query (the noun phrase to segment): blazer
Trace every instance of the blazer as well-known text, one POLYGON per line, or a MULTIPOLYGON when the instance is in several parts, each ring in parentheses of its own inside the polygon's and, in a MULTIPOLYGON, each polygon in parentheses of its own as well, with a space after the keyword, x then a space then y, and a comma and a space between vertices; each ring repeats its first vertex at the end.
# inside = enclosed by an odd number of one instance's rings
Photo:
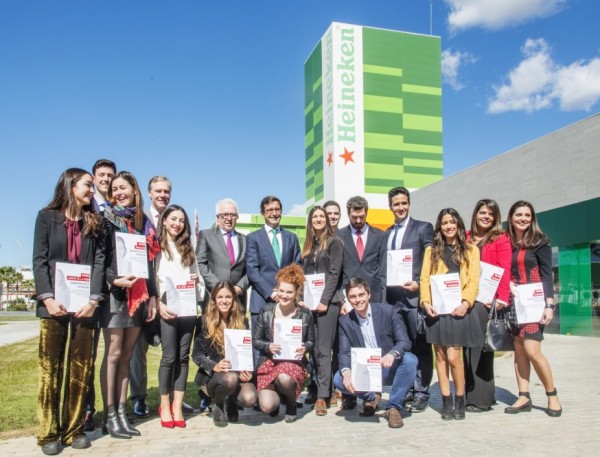
POLYGON ((318 246, 314 246, 313 251, 306 257, 302 261, 303 270, 305 274, 325 273, 325 287, 321 296, 320 303, 328 306, 331 302, 338 304, 343 302, 343 295, 341 292, 342 276, 343 254, 343 244, 337 236, 333 235, 328 237, 326 249, 318 254, 315 259, 314 253, 318 246))
MULTIPOLYGON (((257 319, 255 328, 253 330, 252 340, 253 348, 258 351, 259 355, 255 365, 258 369, 267 359, 273 358, 268 346, 273 342, 273 324, 275 305, 276 304, 272 303, 265 306, 261 311, 257 319)), ((300 307, 296 307, 296 312, 291 318, 302 320, 302 341, 305 346, 305 355, 302 359, 302 363, 305 367, 308 363, 307 356, 315 346, 315 328, 312 314, 308 309, 300 307)))
POLYGON ((536 282, 541 282, 543 287, 545 298, 553 298, 554 294, 551 246, 547 240, 542 240, 537 246, 527 249, 522 249, 519 247, 513 247, 512 255, 511 276, 513 282, 520 285, 536 282))
MULTIPOLYGON (((407 333, 406 327, 403 321, 391 305, 370 302, 374 331, 378 345, 382 351, 382 355, 391 354, 401 360, 405 352, 410 352, 412 345, 407 333)), ((339 320, 338 334, 339 336, 339 352, 338 359, 340 371, 346 368, 351 369, 351 348, 356 347, 366 347, 364 339, 356 311, 352 311, 343 316, 339 320)))
MULTIPOLYGON (((472 307, 477 296, 479 287, 480 273, 480 256, 479 249, 469 243, 467 254, 470 266, 460 265, 459 275, 462 299, 468 302, 470 307, 472 307)), ((426 248, 421 275, 420 300, 421 307, 423 302, 431 303, 430 274, 444 274, 449 270, 441 259, 431 273, 431 256, 432 246, 426 248)))
POLYGON ((383 231, 369 225, 367 240, 362 261, 359 261, 350 225, 339 230, 338 236, 342 239, 344 247, 343 258, 343 276, 342 287, 344 288, 351 278, 356 277, 360 277, 364 279, 369 283, 371 294, 371 300, 375 302, 382 302, 386 296, 385 292, 386 272, 386 254, 387 248, 383 231))
MULTIPOLYGON (((61 211, 43 209, 38 212, 35 224, 33 252, 33 271, 37 298, 36 315, 41 318, 52 318, 42 300, 49 297, 54 297, 54 286, 56 262, 68 262, 67 233, 65 223, 66 217, 61 211)), ((81 255, 80 264, 91 266, 90 298, 101 300, 106 297, 105 274, 105 258, 107 250, 106 235, 103 227, 97 237, 81 235, 81 255)), ((97 318, 98 310, 95 311, 93 319, 97 318)))
MULTIPOLYGON (((412 274, 413 280, 420 284, 420 279, 425 249, 433 243, 433 227, 431 223, 417 220, 410 218, 406 226, 400 249, 412 249, 412 274)), ((400 287, 386 287, 386 302, 392 305, 399 305, 400 303, 416 309, 419 305, 419 291, 410 292, 400 287)), ((394 234, 394 225, 386 230, 385 245, 387 250, 388 241, 394 234)), ((385 273, 387 274, 387 268, 385 273)))
POLYGON ((277 264, 273 249, 267 233, 264 227, 248 235, 247 238, 246 269, 249 282, 252 287, 252 291, 250 297, 250 312, 254 314, 258 314, 266 304, 272 301, 270 297, 276 284, 275 276, 281 267, 294 263, 300 263, 300 252, 299 243, 296 235, 289 231, 281 228, 281 236, 282 240, 281 253, 281 265, 277 264))
MULTIPOLYGON (((501 300, 508 305, 510 294, 510 278, 512 254, 512 247, 508 234, 504 233, 493 241, 484 245, 481 249, 481 261, 500 267, 504 269, 504 273, 498 286, 496 293, 495 298, 501 300)), ((470 239, 470 231, 467 231, 467 239, 470 239)))

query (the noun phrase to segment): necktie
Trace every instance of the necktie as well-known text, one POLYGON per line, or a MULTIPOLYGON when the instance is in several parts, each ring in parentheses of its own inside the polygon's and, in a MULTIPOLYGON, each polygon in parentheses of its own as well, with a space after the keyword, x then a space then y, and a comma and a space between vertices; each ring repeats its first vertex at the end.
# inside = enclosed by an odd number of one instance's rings
POLYGON ((232 234, 233 233, 230 232, 226 233, 227 239, 226 245, 231 265, 235 265, 235 255, 233 246, 231 238, 232 238, 232 234))
POLYGON ((273 236, 272 242, 272 246, 273 250, 276 260, 278 266, 280 265, 281 261, 281 252, 278 238, 277 237, 278 230, 276 229, 272 229, 271 232, 273 236))
POLYGON ((110 204, 109 202, 104 202, 99 205, 99 207, 102 211, 103 210, 107 207, 111 205, 110 204))
POLYGON ((392 240, 391 249, 392 250, 396 250, 396 244, 397 236, 398 232, 401 227, 401 225, 396 224, 394 228, 394 235, 392 240))
POLYGON ((356 248, 359 260, 361 262, 364 254, 364 246, 362 238, 362 234, 360 230, 357 230, 356 234, 357 236, 356 244, 356 248))

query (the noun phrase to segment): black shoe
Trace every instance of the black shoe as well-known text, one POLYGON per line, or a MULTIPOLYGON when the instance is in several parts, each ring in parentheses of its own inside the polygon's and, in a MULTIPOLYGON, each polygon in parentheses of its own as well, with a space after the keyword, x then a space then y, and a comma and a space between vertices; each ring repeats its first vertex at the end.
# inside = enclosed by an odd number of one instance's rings
POLYGON ((53 441, 48 443, 47 443, 42 446, 42 452, 46 455, 54 455, 58 454, 59 446, 57 441, 53 441))
POLYGON ((443 405, 442 404, 441 418, 444 420, 450 420, 454 419, 453 408, 454 410, 453 399, 451 395, 447 396, 442 395, 443 405))
POLYGON ((284 419, 286 423, 290 423, 295 421, 297 416, 297 406, 295 401, 291 404, 286 406, 285 419, 284 419))
POLYGON ((474 405, 468 405, 465 407, 465 411, 471 413, 477 413, 486 412, 492 410, 492 408, 491 407, 487 407, 481 408, 474 405))
POLYGON ((269 413, 269 416, 272 417, 277 417, 279 415, 279 411, 280 409, 278 406, 277 408, 269 413))
POLYGON ((519 392, 519 397, 524 397, 528 399, 526 402, 519 406, 510 406, 505 408, 504 412, 507 414, 517 414, 521 412, 530 412, 532 408, 532 403, 529 392, 519 392))
POLYGON ((428 405, 428 400, 422 397, 415 397, 409 409, 410 413, 419 413, 423 412, 427 409, 428 405))
POLYGON ((239 416, 239 412, 238 408, 237 403, 236 401, 232 399, 228 399, 226 403, 226 410, 227 418, 229 422, 238 422, 239 416))
POLYGON ((403 401, 404 405, 406 405, 411 404, 414 400, 414 394, 411 392, 407 392, 407 393, 403 401))
POLYGON ((111 438, 126 439, 131 439, 131 435, 128 434, 122 427, 117 416, 117 413, 113 405, 107 408, 105 407, 104 419, 103 423, 102 432, 105 435, 110 434, 111 438))
POLYGON ((344 394, 342 394, 342 410, 352 410, 356 408, 357 400, 356 402, 356 397, 350 395, 344 394))
POLYGON ((128 417, 125 403, 119 403, 117 411, 117 416, 122 428, 124 432, 132 436, 141 436, 141 432, 132 426, 130 422, 128 417))
POLYGON ((89 441, 86 436, 87 435, 80 435, 72 441, 71 446, 74 449, 85 449, 89 447, 90 445, 89 441))
MULTIPOLYGON (((557 410, 548 408, 546 410, 546 414, 551 417, 560 417, 562 414, 562 406, 561 408, 557 410)), ((557 396, 557 392, 556 387, 554 390, 550 392, 546 392, 547 397, 553 396, 557 396)))
POLYGON ((149 409, 145 402, 145 399, 138 399, 135 403, 133 408, 133 412, 136 416, 141 418, 145 418, 149 416, 149 409))
POLYGON ((464 396, 456 396, 454 405, 453 416, 455 420, 461 420, 465 419, 465 403, 464 396))
POLYGON ((92 411, 86 411, 85 417, 84 420, 83 431, 86 432, 93 432, 95 428, 95 425, 93 419, 94 412, 92 411))
POLYGON ((212 409, 213 422, 215 426, 224 427, 228 425, 228 420, 226 415, 223 409, 223 405, 219 405, 216 403, 214 403, 212 409))

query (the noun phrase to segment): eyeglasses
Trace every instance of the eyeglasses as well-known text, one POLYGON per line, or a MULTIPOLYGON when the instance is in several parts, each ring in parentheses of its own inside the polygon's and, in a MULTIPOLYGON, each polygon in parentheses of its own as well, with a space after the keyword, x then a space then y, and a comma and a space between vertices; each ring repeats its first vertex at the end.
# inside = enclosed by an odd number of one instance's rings
POLYGON ((238 216, 238 214, 234 213, 220 213, 222 214, 218 214, 217 216, 223 219, 236 219, 238 216))

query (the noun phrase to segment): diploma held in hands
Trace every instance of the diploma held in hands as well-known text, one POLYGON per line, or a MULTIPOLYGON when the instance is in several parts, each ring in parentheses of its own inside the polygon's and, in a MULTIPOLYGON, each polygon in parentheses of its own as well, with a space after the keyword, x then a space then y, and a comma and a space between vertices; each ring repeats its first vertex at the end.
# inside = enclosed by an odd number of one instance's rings
POLYGON ((412 249, 401 249, 397 250, 389 250, 387 253, 387 279, 386 286, 400 286, 413 280, 412 275, 412 249))
POLYGON ((382 392, 381 348, 351 348, 351 380, 356 391, 361 392, 382 392))
POLYGON ((324 290, 325 286, 325 273, 318 273, 318 274, 305 275, 304 292, 304 302, 311 310, 315 310, 320 302, 322 294, 324 290))
POLYGON ((68 312, 76 312, 84 305, 88 303, 90 298, 91 274, 91 266, 57 262, 55 268, 55 292, 55 300, 60 303, 66 308, 68 312))
POLYGON ((536 323, 540 321, 542 315, 546 304, 542 283, 530 283, 532 284, 517 285, 515 293, 514 300, 516 308, 517 320, 518 324, 536 323))
POLYGON ((274 318, 274 343, 281 345, 281 350, 277 353, 273 354, 273 358, 277 360, 299 360, 295 350, 302 345, 302 319, 282 319, 274 318))
POLYGON ((461 305, 461 291, 459 275, 458 273, 449 273, 451 274, 435 275, 430 276, 431 285, 432 305, 435 311, 439 314, 450 314, 456 308, 461 305))
POLYGON ((231 371, 254 371, 253 361, 252 342, 251 331, 242 329, 224 329, 225 347, 225 358, 231 362, 231 371))
POLYGON ((196 282, 191 279, 189 275, 180 275, 165 278, 169 288, 166 290, 167 308, 179 317, 188 316, 197 316, 197 309, 196 282))
POLYGON ((480 271, 479 292, 475 300, 485 304, 491 303, 495 297, 496 293, 504 272, 503 268, 484 262, 480 262, 480 271))
POLYGON ((138 278, 148 278, 148 271, 147 248, 146 239, 143 235, 139 235, 119 232, 116 232, 115 235, 117 262, 117 272, 119 276, 128 276, 132 275, 138 278))

